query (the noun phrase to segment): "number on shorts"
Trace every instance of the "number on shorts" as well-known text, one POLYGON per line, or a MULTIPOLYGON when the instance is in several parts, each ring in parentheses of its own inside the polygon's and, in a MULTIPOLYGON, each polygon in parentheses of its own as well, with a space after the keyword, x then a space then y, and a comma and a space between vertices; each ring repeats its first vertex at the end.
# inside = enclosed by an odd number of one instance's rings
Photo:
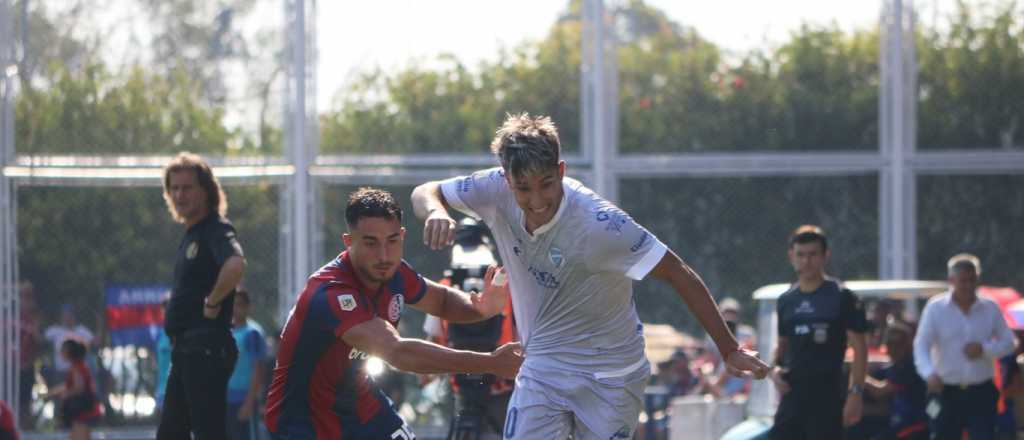
POLYGON ((518 416, 518 409, 514 407, 511 407, 507 416, 504 434, 505 438, 510 438, 514 437, 515 433, 515 427, 517 422, 518 416))

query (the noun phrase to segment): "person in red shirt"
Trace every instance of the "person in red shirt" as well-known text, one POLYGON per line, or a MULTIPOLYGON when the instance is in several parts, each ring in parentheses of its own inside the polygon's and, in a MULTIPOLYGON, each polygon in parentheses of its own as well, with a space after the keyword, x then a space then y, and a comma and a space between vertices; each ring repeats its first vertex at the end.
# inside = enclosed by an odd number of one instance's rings
POLYGON ((14 421, 14 417, 11 409, 4 401, 0 401, 0 440, 20 440, 19 434, 15 428, 14 421))
POLYGON ((320 439, 411 439, 415 437, 388 399, 366 372, 364 365, 368 356, 377 356, 397 369, 418 373, 491 373, 503 377, 514 377, 522 361, 519 344, 506 344, 490 353, 456 350, 421 340, 402 338, 396 329, 405 305, 456 322, 475 322, 494 316, 504 307, 508 287, 490 285, 497 268, 488 269, 482 294, 473 295, 424 279, 401 259, 405 230, 401 225, 402 211, 389 192, 364 187, 350 195, 345 213, 348 232, 341 237, 347 249, 311 276, 292 309, 284 328, 267 400, 264 422, 275 440, 320 439))
POLYGON ((71 365, 63 385, 57 387, 50 393, 61 400, 61 412, 63 424, 71 429, 70 440, 89 440, 91 428, 102 416, 102 408, 97 396, 96 389, 89 369, 85 362, 86 350, 85 344, 73 339, 67 339, 62 343, 61 354, 71 365))

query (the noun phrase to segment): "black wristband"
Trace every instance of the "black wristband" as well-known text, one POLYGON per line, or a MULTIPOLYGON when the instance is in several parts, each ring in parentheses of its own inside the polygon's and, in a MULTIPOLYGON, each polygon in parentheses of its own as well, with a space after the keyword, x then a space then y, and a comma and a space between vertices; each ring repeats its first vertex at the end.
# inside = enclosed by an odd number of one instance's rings
POLYGON ((213 304, 209 302, 209 298, 207 297, 204 301, 204 307, 206 308, 215 309, 220 307, 221 305, 220 303, 214 304, 213 304))

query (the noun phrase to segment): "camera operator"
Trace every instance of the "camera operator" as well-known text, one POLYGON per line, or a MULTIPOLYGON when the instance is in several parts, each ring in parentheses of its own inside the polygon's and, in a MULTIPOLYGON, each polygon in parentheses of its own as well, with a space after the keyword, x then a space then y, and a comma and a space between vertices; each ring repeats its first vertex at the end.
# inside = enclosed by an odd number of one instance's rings
MULTIPOLYGON (((450 380, 455 397, 455 410, 447 438, 451 440, 476 439, 500 439, 505 420, 506 410, 513 386, 514 380, 501 380, 490 374, 454 374, 450 380)), ((441 283, 457 287, 467 292, 482 290, 483 278, 488 266, 497 264, 486 227, 469 217, 460 221, 453 248, 450 269, 446 270, 441 283)), ((508 301, 502 313, 484 321, 468 324, 449 323, 429 315, 423 326, 428 336, 440 344, 463 350, 484 350, 491 346, 490 351, 504 343, 515 340, 515 330, 511 302, 508 301)))

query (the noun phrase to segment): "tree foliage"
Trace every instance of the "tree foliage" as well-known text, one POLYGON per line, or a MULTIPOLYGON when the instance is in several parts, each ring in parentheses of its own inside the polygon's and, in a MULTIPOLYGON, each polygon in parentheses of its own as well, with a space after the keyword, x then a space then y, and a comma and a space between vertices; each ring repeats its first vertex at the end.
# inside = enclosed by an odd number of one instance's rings
MULTIPOLYGON (((29 21, 33 37, 16 113, 18 153, 169 154, 185 149, 209 155, 281 152, 281 135, 272 122, 270 89, 279 67, 280 44, 242 38, 233 23, 253 10, 257 1, 237 0, 202 6, 186 0, 137 0, 151 9, 158 59, 115 66, 99 57, 100 40, 75 32, 84 13, 99 3, 76 0, 64 15, 33 8, 29 21), (239 60, 256 71, 262 114, 257 134, 230 125, 231 102, 211 98, 211 82, 222 78, 211 66, 224 59, 239 60)), ((611 9, 618 46, 620 153, 799 150, 875 150, 878 143, 879 35, 877 29, 842 31, 835 25, 800 27, 781 46, 733 54, 640 0, 633 0, 611 9)), ((450 54, 392 71, 365 71, 320 117, 322 153, 484 153, 505 113, 550 114, 559 125, 566 150, 580 152, 581 1, 573 0, 543 39, 497 50, 492 58, 470 66, 450 54)), ((839 178, 629 179, 622 182, 623 206, 707 275, 713 291, 745 298, 758 285, 792 278, 783 256, 785 235, 798 223, 819 222, 835 237, 835 274, 848 279, 878 274, 878 176, 868 175, 839 178)), ((169 222, 157 188, 144 189, 106 188, 22 188, 19 192, 19 259, 22 275, 40 284, 47 300, 67 298, 96 305, 103 282, 150 282, 170 279, 170 259, 180 230, 169 222)), ((917 44, 920 61, 919 139, 921 148, 976 147, 1020 148, 1024 95, 1024 35, 1019 4, 1006 0, 983 7, 962 3, 947 25, 919 30, 917 44)), ((1020 284, 1024 281, 1010 269, 1021 249, 1001 242, 1016 235, 1022 187, 1014 176, 921 178, 918 211, 921 274, 936 277, 935 266, 952 252, 974 250, 987 259, 989 282, 1020 284), (965 205, 973 212, 996 212, 987 218, 950 215, 965 205)), ((278 194, 276 186, 229 187, 233 218, 248 252, 250 289, 272 295, 277 275, 278 194)), ((668 292, 652 283, 641 283, 638 298, 642 318, 686 326, 687 316, 668 292)), ((339 235, 338 202, 345 187, 327 189, 327 238, 339 235)), ((445 259, 409 241, 408 259, 431 271, 445 259)), ((405 201, 408 187, 395 187, 396 196, 405 201)), ((328 255, 339 248, 332 240, 328 255)))

